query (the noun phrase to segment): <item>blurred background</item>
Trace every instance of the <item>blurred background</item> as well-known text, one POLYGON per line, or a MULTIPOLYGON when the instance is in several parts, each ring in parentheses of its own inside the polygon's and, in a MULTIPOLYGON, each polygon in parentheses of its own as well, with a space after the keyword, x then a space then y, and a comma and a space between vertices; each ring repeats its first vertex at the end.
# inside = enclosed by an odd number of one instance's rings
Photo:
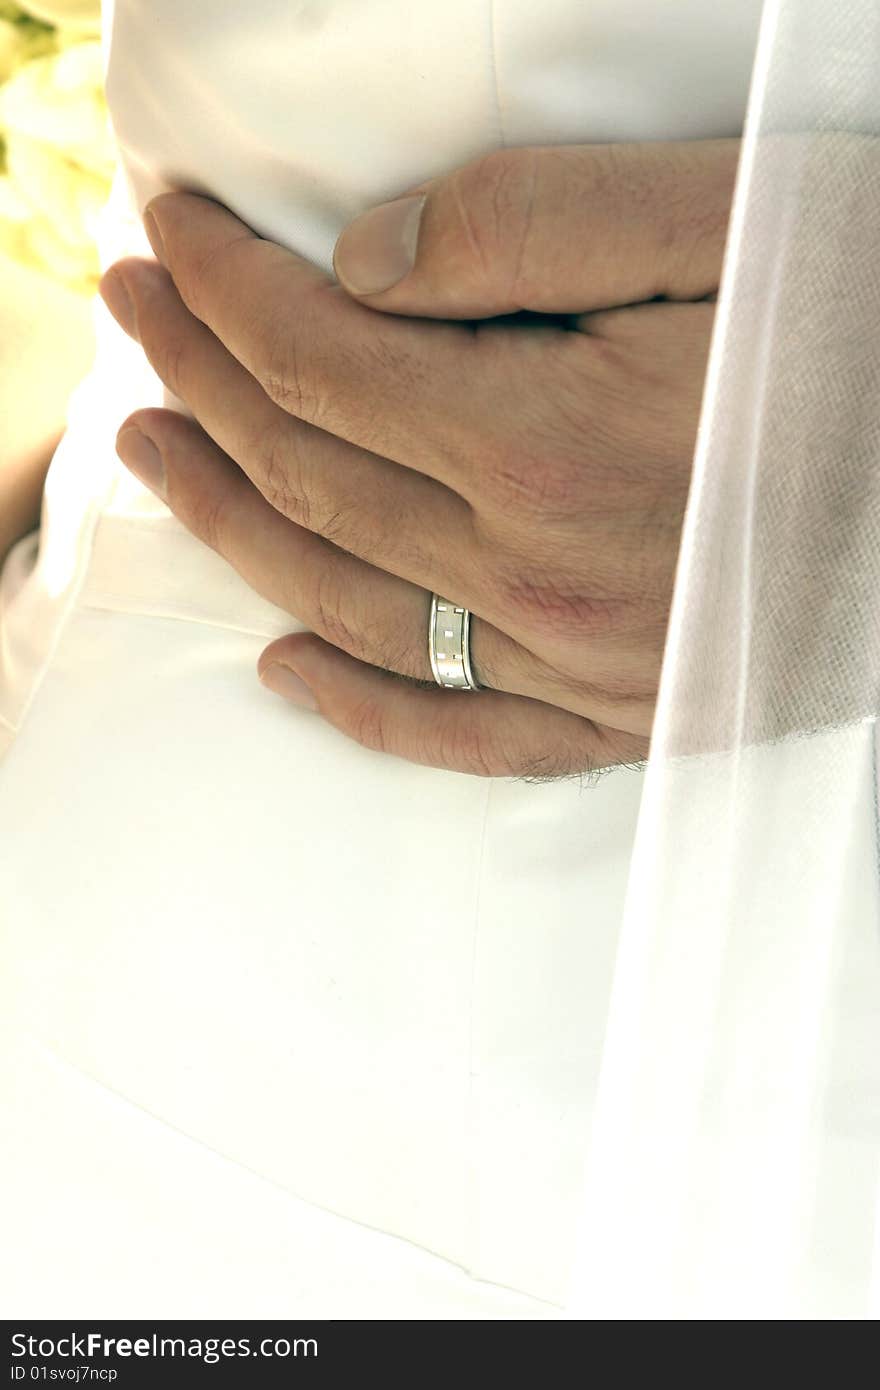
POLYGON ((103 93, 99 0, 28 0, 22 5, 0 0, 0 250, 6 258, 31 266, 79 292, 93 294, 97 282, 96 219, 107 198, 114 171, 114 150, 103 93))
POLYGON ((116 167, 114 144, 102 86, 101 0, 0 0, 0 564, 13 543, 38 524, 43 481, 54 448, 63 432, 68 398, 90 367, 94 354, 93 302, 100 273, 96 242, 99 216, 108 199, 116 167))

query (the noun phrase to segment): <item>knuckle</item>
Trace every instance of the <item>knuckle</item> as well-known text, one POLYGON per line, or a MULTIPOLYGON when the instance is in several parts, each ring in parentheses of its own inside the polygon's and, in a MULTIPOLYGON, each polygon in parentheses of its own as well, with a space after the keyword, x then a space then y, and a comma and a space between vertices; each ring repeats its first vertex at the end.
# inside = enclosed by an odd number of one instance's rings
POLYGON ((223 498, 219 495, 198 492, 186 499, 185 504, 181 506, 179 495, 175 497, 175 509, 190 530, 202 541, 220 554, 224 553, 224 539, 226 532, 226 510, 223 498))
POLYGON ((243 233, 213 245, 203 254, 184 267, 178 266, 175 277, 181 297, 194 314, 203 321, 207 321, 210 306, 215 296, 215 288, 218 282, 227 279, 231 272, 228 262, 234 248, 240 243, 253 241, 252 233, 243 233))
POLYGON ((309 495, 308 509, 309 529, 337 550, 346 552, 349 556, 366 559, 370 562, 387 549, 374 520, 364 515, 366 510, 360 497, 343 498, 333 495, 326 485, 317 496, 315 487, 308 485, 305 490, 309 495))
POLYGON ((498 739, 474 716, 461 717, 461 711, 453 711, 460 716, 450 718, 440 725, 437 731, 433 757, 424 757, 424 761, 483 777, 506 775, 510 765, 503 749, 498 747, 498 739))
POLYGON ((306 350, 306 345, 316 337, 310 326, 307 303, 298 304, 296 319, 284 308, 273 321, 261 325, 262 360, 258 370, 259 379, 269 399, 289 414, 316 424, 323 418, 326 396, 317 365, 320 360, 318 354, 306 350))
POLYGON ((499 453, 487 463, 483 473, 486 495, 491 504, 504 515, 525 515, 529 521, 570 520, 582 499, 583 483, 580 468, 574 460, 554 455, 553 449, 529 448, 521 445, 499 453))
POLYGON ((338 507, 328 510, 321 516, 320 521, 314 527, 315 531, 326 540, 342 549, 347 549, 350 553, 359 554, 360 548, 356 539, 356 531, 352 524, 351 512, 347 509, 338 507))
POLYGON ((536 152, 528 148, 492 150, 466 166, 453 181, 453 193, 464 239, 479 271, 491 275, 494 285, 514 300, 524 248, 529 236, 536 170, 536 152))
POLYGON ((361 534, 364 528, 358 517, 364 509, 358 499, 340 506, 339 497, 333 495, 322 475, 320 460, 313 460, 303 442, 292 437, 288 427, 274 425, 261 433, 251 446, 251 454, 256 460, 260 491, 273 508, 298 525, 351 553, 360 554, 361 534))
POLYGON ((346 594, 338 565, 331 563, 319 567, 310 598, 310 613, 312 624, 324 639, 358 660, 369 662, 368 640, 350 624, 347 614, 350 604, 350 597, 346 594))
POLYGON ((300 526, 311 529, 311 509, 310 502, 302 483, 299 459, 290 439, 284 430, 274 427, 262 433, 252 448, 258 462, 260 491, 274 509, 300 526))
POLYGON ((523 565, 495 580, 500 611, 509 614, 511 624, 516 623, 535 638, 579 642, 616 635, 627 629, 631 621, 630 605, 627 600, 590 589, 582 577, 535 571, 523 565))
POLYGON ((183 340, 175 335, 164 335, 153 332, 145 340, 144 346, 151 364, 162 382, 176 395, 182 396, 184 391, 183 379, 184 375, 185 352, 183 340))
POLYGON ((263 388, 271 401, 289 413, 303 419, 311 418, 308 410, 307 397, 302 380, 297 372, 295 363, 290 360, 282 364, 273 359, 261 374, 263 388))
POLYGON ((374 751, 385 753, 391 751, 390 741, 386 728, 387 714, 380 701, 371 696, 357 704, 350 710, 347 721, 347 732, 360 744, 374 751))
POLYGON ((437 367, 430 361, 421 362, 411 346, 385 331, 385 325, 381 325, 351 348, 342 347, 337 354, 335 368, 336 415, 343 415, 349 426, 355 429, 358 441, 362 447, 382 455, 390 411, 413 419, 413 402, 425 397, 437 384, 437 367))

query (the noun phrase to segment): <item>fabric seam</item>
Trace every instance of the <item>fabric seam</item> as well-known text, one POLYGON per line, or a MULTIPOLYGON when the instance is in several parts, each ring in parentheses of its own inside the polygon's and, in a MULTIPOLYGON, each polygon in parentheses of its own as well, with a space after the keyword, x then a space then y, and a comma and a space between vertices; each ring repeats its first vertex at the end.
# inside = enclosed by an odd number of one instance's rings
MULTIPOLYGON (((171 611, 155 610, 121 604, 115 605, 110 602, 100 602, 90 600, 82 602, 79 606, 80 611, 108 612, 128 616, 188 623, 260 638, 271 642, 277 634, 270 630, 248 627, 183 612, 176 613, 171 611)), ((297 620, 291 613, 290 618, 292 626, 297 620)))
POLYGON ((504 115, 498 70, 497 51, 497 23, 496 0, 489 0, 489 53, 492 76, 495 105, 498 125, 498 137, 501 148, 506 148, 506 142, 504 128, 504 115))
POLYGON ((32 1042, 58 1066, 69 1069, 93 1085, 157 1124, 226 1162, 284 1193, 287 1197, 342 1221, 404 1244, 461 1271, 477 1282, 506 1291, 549 1308, 559 1309, 563 1306, 514 1286, 474 1276, 460 1263, 412 1239, 343 1213, 303 1195, 276 1178, 262 1172, 243 1161, 204 1141, 125 1094, 63 1055, 36 1034, 29 1033, 32 1042))
POLYGON ((467 1179, 467 1222, 470 1235, 467 1239, 467 1272, 473 1276, 473 1268, 479 1256, 480 1242, 479 1222, 480 1200, 480 1173, 477 1110, 475 1091, 475 1031, 476 989, 485 855, 490 807, 494 781, 489 779, 483 807, 474 914, 468 1029, 468 1071, 467 1132, 470 1155, 467 1179))

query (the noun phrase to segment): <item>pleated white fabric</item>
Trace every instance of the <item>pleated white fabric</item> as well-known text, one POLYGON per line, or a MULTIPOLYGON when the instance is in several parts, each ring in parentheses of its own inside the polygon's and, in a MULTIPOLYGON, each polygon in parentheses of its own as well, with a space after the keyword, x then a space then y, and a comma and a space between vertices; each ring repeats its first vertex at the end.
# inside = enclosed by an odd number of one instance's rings
MULTIPOLYGON (((621 769, 592 787, 481 781, 374 754, 261 689, 254 668, 263 645, 298 622, 252 592, 119 465, 112 440, 127 411, 163 399, 160 385, 97 303, 98 353, 48 477, 41 530, 14 549, 0 579, 0 901, 2 905, 0 1159, 4 1234, 17 1254, 0 1277, 6 1315, 546 1317, 564 1306, 617 938, 642 784, 641 774, 621 769), (454 864, 456 894, 442 891, 454 864)), ((175 186, 210 193, 255 227, 329 271, 335 237, 357 212, 500 145, 737 135, 743 122, 759 5, 653 1, 399 0, 119 0, 105 15, 109 98, 124 164, 104 225, 103 261, 146 248, 137 214, 153 194, 175 186)))

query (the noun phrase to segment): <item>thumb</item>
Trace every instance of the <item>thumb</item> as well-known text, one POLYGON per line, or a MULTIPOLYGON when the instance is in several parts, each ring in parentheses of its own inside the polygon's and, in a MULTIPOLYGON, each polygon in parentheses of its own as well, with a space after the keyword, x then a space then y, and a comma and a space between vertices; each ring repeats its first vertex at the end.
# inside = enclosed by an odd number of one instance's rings
POLYGON ((740 141, 730 139, 637 144, 524 147, 498 150, 409 190, 408 194, 362 213, 341 233, 334 252, 334 270, 344 289, 370 307, 393 313, 449 319, 483 318, 521 311, 567 314, 639 302, 663 295, 673 299, 701 299, 718 288, 740 141))

